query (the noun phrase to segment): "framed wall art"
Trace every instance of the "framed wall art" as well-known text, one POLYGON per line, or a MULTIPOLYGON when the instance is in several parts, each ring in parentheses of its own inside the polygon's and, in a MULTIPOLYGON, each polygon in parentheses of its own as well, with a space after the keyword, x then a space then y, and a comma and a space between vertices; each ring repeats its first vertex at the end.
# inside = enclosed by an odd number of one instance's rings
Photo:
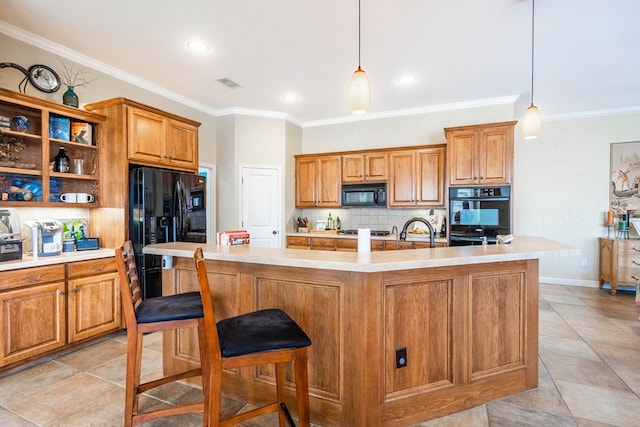
POLYGON ((631 217, 640 217, 640 142, 628 142, 624 143, 611 143, 610 193, 610 209, 618 216, 629 213, 631 217))

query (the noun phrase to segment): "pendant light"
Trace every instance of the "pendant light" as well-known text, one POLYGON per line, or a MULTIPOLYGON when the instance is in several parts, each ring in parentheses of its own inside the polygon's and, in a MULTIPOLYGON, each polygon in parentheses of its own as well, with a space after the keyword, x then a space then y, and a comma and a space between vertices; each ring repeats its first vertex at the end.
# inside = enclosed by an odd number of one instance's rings
POLYGON ((522 131, 524 139, 534 139, 538 137, 540 133, 542 121, 540 112, 537 106, 535 106, 533 102, 534 82, 534 49, 535 27, 535 0, 532 1, 531 48, 531 104, 526 111, 522 121, 522 131))
POLYGON ((360 9, 360 0, 358 0, 358 68, 354 73, 350 81, 348 98, 349 102, 349 108, 353 114, 363 114, 368 111, 370 100, 370 92, 368 79, 364 70, 363 71, 360 64, 361 34, 361 29, 360 18, 361 14, 360 9))

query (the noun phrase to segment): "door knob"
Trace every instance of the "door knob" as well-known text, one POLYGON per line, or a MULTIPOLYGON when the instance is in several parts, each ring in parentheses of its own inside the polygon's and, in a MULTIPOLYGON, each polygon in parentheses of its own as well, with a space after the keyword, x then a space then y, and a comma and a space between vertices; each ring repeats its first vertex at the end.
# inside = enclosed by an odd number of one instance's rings
POLYGON ((272 232, 273 235, 276 235, 277 233, 276 229, 275 231, 274 229, 272 232))

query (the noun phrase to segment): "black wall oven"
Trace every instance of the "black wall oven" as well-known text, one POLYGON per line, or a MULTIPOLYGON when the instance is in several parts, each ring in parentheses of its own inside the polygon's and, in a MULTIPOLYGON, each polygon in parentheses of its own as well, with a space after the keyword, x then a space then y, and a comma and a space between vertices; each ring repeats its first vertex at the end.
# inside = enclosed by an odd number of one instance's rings
POLYGON ((449 187, 449 206, 450 246, 481 245, 486 238, 487 244, 495 244, 497 235, 511 234, 511 211, 510 186, 498 186, 494 187, 449 187))

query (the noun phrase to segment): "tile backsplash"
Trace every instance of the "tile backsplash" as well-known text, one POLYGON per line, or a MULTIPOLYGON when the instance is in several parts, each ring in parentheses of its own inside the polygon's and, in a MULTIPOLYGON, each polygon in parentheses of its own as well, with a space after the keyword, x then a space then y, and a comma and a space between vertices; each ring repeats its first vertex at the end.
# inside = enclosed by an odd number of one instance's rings
MULTIPOLYGON (((294 211, 293 218, 302 217, 307 217, 313 227, 317 220, 326 220, 330 212, 333 219, 340 218, 341 226, 342 229, 348 229, 369 228, 373 230, 386 230, 390 231, 394 224, 400 231, 406 221, 413 217, 421 217, 430 215, 432 210, 434 215, 446 215, 446 210, 442 208, 427 209, 423 208, 419 209, 395 209, 373 208, 355 208, 345 209, 341 208, 323 209, 299 209, 294 211)), ((289 232, 293 231, 293 223, 291 220, 287 226, 289 232)))

